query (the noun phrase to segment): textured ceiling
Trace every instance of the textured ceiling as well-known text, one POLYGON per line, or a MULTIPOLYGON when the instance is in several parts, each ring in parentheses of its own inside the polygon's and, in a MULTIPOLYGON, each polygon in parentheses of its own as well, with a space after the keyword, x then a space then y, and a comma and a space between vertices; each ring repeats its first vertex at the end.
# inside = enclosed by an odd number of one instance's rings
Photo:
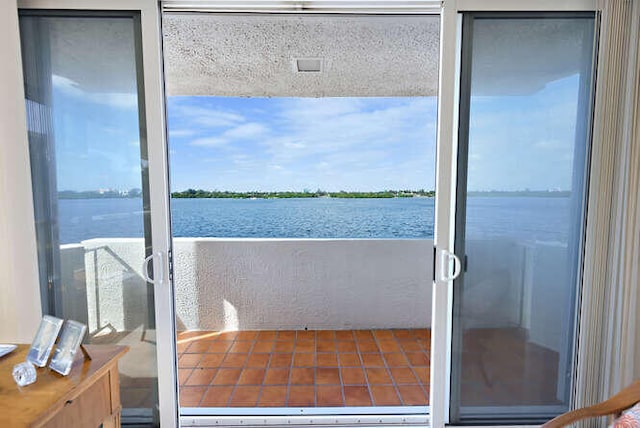
POLYGON ((165 68, 168 95, 267 96, 324 97, 337 96, 428 96, 437 94, 439 46, 439 16, 340 16, 165 14, 163 20, 165 68), (319 73, 298 73, 295 67, 295 59, 302 57, 323 58, 323 71, 319 73))

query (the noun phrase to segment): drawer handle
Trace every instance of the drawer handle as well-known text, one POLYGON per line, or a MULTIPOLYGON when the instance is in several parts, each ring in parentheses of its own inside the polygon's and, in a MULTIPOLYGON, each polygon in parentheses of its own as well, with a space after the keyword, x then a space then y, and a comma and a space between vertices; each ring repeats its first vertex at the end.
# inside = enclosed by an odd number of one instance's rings
POLYGON ((65 402, 65 406, 69 405, 73 403, 73 400, 68 400, 65 402))

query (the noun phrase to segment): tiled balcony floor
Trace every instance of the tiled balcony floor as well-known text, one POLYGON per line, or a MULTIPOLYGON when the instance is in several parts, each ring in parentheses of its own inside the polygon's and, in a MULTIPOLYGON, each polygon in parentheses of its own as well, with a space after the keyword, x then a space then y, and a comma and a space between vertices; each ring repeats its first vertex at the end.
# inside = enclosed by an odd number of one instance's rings
POLYGON ((180 392, 180 404, 184 407, 319 407, 342 406, 401 406, 428 405, 430 333, 428 329, 392 330, 345 330, 291 331, 187 332, 178 333, 178 356, 180 392))

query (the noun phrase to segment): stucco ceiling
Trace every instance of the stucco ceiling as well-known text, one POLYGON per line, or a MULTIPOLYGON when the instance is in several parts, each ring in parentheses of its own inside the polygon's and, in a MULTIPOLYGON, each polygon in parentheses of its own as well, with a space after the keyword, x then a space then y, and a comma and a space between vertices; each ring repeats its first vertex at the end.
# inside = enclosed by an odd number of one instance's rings
POLYGON ((427 96, 437 94, 439 46, 439 16, 414 16, 238 15, 204 14, 165 14, 163 24, 166 83, 169 95, 268 96, 324 97, 329 96, 427 96), (295 59, 308 57, 323 58, 323 69, 321 73, 296 72, 295 59))

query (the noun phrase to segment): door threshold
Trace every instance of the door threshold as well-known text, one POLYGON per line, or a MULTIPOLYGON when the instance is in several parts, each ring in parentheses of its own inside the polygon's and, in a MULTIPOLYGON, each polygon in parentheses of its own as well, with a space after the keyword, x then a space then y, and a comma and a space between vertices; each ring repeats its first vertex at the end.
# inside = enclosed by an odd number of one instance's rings
POLYGON ((182 408, 180 421, 182 427, 212 427, 235 426, 257 427, 268 426, 348 426, 369 427, 403 426, 426 427, 430 426, 429 407, 424 406, 414 407, 387 407, 381 408, 369 407, 347 408, 342 407, 324 408, 236 408, 182 408), (220 413, 224 411, 225 415, 212 415, 214 409, 220 413), (288 416, 282 412, 289 412, 288 416), (237 413, 232 415, 230 411, 237 413), (293 410, 297 414, 291 414, 293 410), (420 413, 415 412, 419 409, 420 413))

